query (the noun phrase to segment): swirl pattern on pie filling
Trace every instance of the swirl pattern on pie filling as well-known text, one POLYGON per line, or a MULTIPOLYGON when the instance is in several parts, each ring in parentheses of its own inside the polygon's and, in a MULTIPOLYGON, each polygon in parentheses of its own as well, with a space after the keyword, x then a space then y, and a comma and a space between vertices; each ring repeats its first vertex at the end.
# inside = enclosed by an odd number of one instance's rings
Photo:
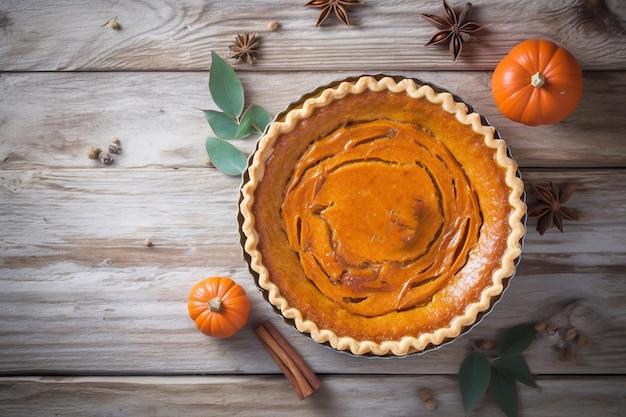
POLYGON ((434 294, 461 270, 477 240, 482 222, 478 199, 459 162, 434 133, 418 125, 379 120, 341 127, 311 144, 297 162, 287 187, 281 213, 291 247, 297 252, 306 275, 322 293, 350 312, 369 317, 407 309, 429 302, 434 294))
POLYGON ((249 265, 268 301, 300 331, 338 350, 348 350, 355 354, 392 355, 400 356, 429 349, 454 338, 479 321, 481 313, 488 311, 504 290, 507 279, 514 274, 525 230, 524 187, 504 141, 494 136, 495 129, 450 94, 409 79, 364 77, 335 83, 300 99, 275 119, 258 142, 242 184, 240 210, 242 241, 249 265))

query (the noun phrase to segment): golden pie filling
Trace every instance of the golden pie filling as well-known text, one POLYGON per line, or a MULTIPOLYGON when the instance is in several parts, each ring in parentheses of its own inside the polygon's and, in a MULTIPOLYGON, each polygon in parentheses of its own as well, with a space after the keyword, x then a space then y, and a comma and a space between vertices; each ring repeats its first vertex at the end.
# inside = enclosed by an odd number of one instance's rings
POLYGON ((431 87, 403 79, 363 77, 355 81, 342 83, 300 103, 270 125, 250 163, 241 201, 242 229, 251 270, 258 275, 258 285, 268 292, 269 301, 302 332, 310 333, 314 340, 357 354, 403 355, 439 345, 475 323, 480 313, 487 310, 504 289, 504 281, 513 275, 524 232, 523 186, 503 141, 494 137, 494 130, 447 93, 436 94, 431 87))
POLYGON ((366 317, 373 317, 426 304, 466 264, 471 248, 476 245, 482 220, 476 195, 458 162, 434 134, 420 126, 383 120, 342 127, 312 144, 298 160, 287 187, 282 208, 282 219, 291 248, 298 253, 303 271, 321 293, 349 312, 366 317))

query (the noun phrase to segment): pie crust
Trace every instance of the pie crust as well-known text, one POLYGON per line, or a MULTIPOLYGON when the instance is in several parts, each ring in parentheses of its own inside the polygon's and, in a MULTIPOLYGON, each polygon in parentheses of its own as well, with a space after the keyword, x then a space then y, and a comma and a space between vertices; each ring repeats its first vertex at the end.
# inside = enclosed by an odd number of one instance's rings
POLYGON ((245 256, 260 288, 278 312, 315 341, 356 355, 401 356, 436 348, 462 334, 478 322, 502 294, 519 261, 525 229, 524 188, 516 165, 505 143, 486 120, 453 95, 434 86, 412 79, 379 75, 352 78, 320 88, 296 102, 275 118, 258 142, 242 184, 239 220, 245 256))

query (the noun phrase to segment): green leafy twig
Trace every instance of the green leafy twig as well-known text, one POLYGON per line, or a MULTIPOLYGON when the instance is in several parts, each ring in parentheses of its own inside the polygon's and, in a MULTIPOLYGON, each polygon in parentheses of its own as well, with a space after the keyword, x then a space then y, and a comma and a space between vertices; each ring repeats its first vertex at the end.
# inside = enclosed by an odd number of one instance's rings
POLYGON ((216 137, 207 137, 206 142, 206 147, 211 163, 220 171, 228 175, 241 175, 247 164, 247 158, 245 154, 227 141, 245 138, 254 133, 262 133, 273 118, 265 109, 257 105, 251 105, 244 111, 245 100, 243 86, 233 69, 216 53, 212 51, 212 60, 208 86, 213 100, 221 111, 213 110, 203 110, 206 118, 216 137))
POLYGON ((538 388, 534 378, 522 354, 530 345, 535 338, 536 334, 535 324, 524 324, 502 331, 498 337, 495 354, 478 349, 465 358, 460 367, 458 376, 465 415, 469 415, 474 407, 478 404, 488 390, 503 412, 509 417, 516 417, 518 413, 518 399, 516 381, 532 387, 538 388))

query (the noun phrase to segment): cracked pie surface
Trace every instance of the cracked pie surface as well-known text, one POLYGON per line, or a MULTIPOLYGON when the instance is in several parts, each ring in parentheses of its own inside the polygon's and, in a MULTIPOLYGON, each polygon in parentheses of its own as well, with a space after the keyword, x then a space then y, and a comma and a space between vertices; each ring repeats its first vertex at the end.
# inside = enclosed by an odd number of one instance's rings
POLYGON ((294 103, 267 128, 251 158, 241 191, 240 226, 245 253, 250 267, 270 303, 301 332, 309 334, 317 342, 358 355, 401 356, 438 347, 472 327, 500 296, 513 274, 522 249, 526 208, 523 198, 524 186, 504 141, 496 137, 494 128, 453 95, 411 79, 380 76, 363 76, 324 87, 294 103))

